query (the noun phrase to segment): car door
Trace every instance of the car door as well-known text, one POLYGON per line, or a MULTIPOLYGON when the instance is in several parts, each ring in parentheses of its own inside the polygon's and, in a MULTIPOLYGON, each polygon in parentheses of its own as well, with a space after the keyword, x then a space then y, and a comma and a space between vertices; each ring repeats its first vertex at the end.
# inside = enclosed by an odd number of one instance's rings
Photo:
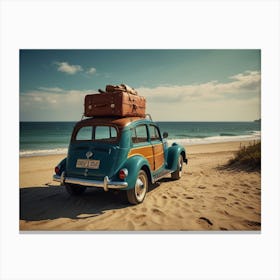
POLYGON ((136 126, 136 127, 131 129, 131 135, 132 147, 129 152, 128 157, 131 157, 137 155, 144 156, 142 157, 146 158, 149 163, 151 170, 155 170, 153 154, 153 148, 149 140, 147 127, 145 124, 141 124, 136 126))
POLYGON ((155 171, 161 168, 164 164, 164 148, 163 144, 158 127, 152 124, 151 124, 147 127, 149 127, 149 139, 152 146, 153 153, 154 169, 155 171))

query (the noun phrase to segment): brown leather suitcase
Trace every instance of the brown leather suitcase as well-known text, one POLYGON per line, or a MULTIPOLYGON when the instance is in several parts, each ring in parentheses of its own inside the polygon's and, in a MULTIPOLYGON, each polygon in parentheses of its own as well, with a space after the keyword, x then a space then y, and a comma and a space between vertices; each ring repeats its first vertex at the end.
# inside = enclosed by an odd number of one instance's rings
POLYGON ((145 97, 140 96, 132 94, 125 92, 114 92, 110 93, 106 92, 107 93, 91 94, 85 96, 84 110, 84 114, 86 117, 109 116, 129 117, 138 116, 145 117, 146 101, 145 97))

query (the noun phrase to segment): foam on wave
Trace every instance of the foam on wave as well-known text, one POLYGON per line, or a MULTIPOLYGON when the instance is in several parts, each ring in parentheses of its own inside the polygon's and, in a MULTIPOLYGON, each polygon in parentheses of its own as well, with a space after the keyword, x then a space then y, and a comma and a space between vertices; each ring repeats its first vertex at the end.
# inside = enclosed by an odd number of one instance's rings
POLYGON ((229 136, 215 136, 203 138, 194 138, 174 139, 168 139, 167 141, 169 145, 170 145, 175 142, 182 145, 195 145, 204 144, 217 143, 226 142, 243 141, 247 141, 260 140, 261 136, 261 132, 259 131, 253 131, 251 135, 247 135, 229 136))
POLYGON ((53 155, 66 154, 68 149, 66 148, 57 148, 57 149, 39 150, 30 150, 20 151, 20 157, 25 157, 40 156, 53 155))

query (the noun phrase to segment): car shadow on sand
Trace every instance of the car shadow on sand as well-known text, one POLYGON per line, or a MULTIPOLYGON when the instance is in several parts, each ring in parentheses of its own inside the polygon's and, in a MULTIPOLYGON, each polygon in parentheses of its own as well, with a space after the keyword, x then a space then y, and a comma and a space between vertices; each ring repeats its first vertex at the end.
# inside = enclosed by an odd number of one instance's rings
POLYGON ((50 185, 48 186, 44 186, 20 188, 20 220, 33 221, 49 220, 60 218, 80 219, 84 219, 101 215, 107 210, 110 210, 124 208, 131 206, 126 199, 126 193, 122 191, 113 191, 105 192, 101 189, 89 188, 81 196, 71 196, 65 191, 64 187, 50 185))

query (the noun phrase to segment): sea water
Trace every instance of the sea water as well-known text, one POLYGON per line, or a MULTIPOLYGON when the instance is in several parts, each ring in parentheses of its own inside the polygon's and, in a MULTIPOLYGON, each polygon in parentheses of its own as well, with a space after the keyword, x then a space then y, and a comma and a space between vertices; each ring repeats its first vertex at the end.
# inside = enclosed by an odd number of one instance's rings
MULTIPOLYGON (((166 131, 169 135, 167 139, 169 144, 175 142, 184 145, 189 145, 213 143, 233 141, 252 140, 259 140, 261 136, 261 129, 260 122, 157 122, 162 132, 166 131)), ((60 154, 68 153, 67 151, 72 132, 75 122, 20 122, 20 157, 41 155, 60 154)))

